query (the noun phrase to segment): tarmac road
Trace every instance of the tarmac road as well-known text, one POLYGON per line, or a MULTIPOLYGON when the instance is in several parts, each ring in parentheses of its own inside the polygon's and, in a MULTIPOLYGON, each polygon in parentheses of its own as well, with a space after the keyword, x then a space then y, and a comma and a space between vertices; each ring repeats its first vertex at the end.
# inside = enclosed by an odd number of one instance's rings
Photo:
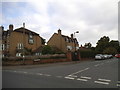
POLYGON ((120 82, 118 79, 118 59, 114 58, 113 59, 101 60, 93 61, 75 62, 58 63, 42 65, 21 66, 3 67, 3 75, 2 73, 3 79, 2 78, 3 85, 2 83, 3 88, 117 88, 120 86, 120 82))

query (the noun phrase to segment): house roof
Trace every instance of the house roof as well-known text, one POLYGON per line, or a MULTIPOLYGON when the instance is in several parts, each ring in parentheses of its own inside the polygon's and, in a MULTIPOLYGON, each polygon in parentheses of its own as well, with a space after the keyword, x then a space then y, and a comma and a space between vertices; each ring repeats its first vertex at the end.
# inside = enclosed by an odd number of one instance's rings
POLYGON ((24 33, 25 32, 27 34, 32 33, 30 34, 36 35, 40 35, 30 30, 23 27, 19 28, 18 28, 13 31, 16 32, 24 33))

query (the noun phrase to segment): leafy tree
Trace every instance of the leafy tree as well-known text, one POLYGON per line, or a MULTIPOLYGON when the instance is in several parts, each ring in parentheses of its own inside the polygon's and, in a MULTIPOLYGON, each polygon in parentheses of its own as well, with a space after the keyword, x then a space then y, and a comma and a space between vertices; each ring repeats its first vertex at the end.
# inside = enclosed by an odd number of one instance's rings
POLYGON ((50 46, 46 45, 45 45, 42 50, 42 54, 52 54, 52 48, 50 46))
POLYGON ((92 44, 90 43, 85 43, 84 47, 87 48, 91 48, 92 46, 92 44))
POLYGON ((45 45, 42 49, 42 54, 59 54, 63 53, 61 50, 56 47, 48 46, 50 45, 45 45))
POLYGON ((104 36, 100 38, 100 41, 99 39, 97 43, 96 50, 95 48, 96 53, 103 53, 103 50, 107 47, 109 47, 109 44, 110 38, 106 36, 104 36))
POLYGON ((106 48, 103 52, 105 54, 110 54, 114 55, 118 52, 117 51, 114 47, 110 47, 106 48))
POLYGON ((110 47, 114 47, 117 51, 118 52, 120 53, 120 50, 119 41, 112 40, 111 42, 110 40, 110 47))

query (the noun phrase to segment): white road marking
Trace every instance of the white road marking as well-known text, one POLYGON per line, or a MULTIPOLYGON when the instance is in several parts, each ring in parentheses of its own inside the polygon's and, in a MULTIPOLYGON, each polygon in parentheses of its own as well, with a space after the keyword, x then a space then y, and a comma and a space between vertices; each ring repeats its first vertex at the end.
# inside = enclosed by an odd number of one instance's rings
POLYGON ((22 72, 25 73, 29 73, 27 72, 22 72))
POLYGON ((110 83, 98 81, 94 81, 94 83, 103 84, 109 85, 108 84, 110 83))
POLYGON ((44 75, 41 73, 37 73, 37 75, 44 75))
POLYGON ((67 76, 74 77, 79 77, 74 75, 69 75, 67 76))
POLYGON ((93 66, 97 66, 96 67, 100 65, 101 64, 97 64, 93 66))
POLYGON ((46 74, 42 74, 45 76, 50 76, 52 75, 46 74))
POLYGON ((103 79, 97 79, 101 81, 111 82, 111 80, 103 79))
POLYGON ((18 71, 14 71, 12 72, 16 72, 18 71))
POLYGON ((120 87, 120 84, 117 84, 118 87, 120 87))
POLYGON ((70 75, 78 74, 78 73, 88 70, 90 68, 86 68, 84 69, 79 71, 71 74, 70 75))
POLYGON ((91 77, 89 77, 81 76, 81 78, 87 79, 91 79, 91 77))
POLYGON ((76 78, 69 77, 65 77, 66 79, 70 79, 74 80, 76 78))
POLYGON ((78 78, 77 80, 83 81, 87 81, 89 80, 83 79, 78 78))

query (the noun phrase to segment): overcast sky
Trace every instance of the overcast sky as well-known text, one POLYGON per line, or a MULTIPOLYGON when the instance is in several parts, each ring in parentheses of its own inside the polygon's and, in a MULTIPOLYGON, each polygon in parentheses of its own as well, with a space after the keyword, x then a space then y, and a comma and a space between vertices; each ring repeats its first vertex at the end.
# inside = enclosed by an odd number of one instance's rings
POLYGON ((0 14, 0 18, 2 15, 2 20, 1 25, 3 25, 5 29, 8 29, 9 24, 13 24, 15 29, 23 26, 23 22, 25 22, 25 27, 33 31, 38 33, 42 37, 46 39, 47 42, 51 36, 55 33, 56 33, 59 28, 62 30, 62 34, 65 35, 69 36, 76 31, 79 31, 79 33, 76 33, 75 36, 78 40, 80 45, 82 44, 83 45, 86 43, 90 42, 94 46, 96 46, 97 41, 102 37, 105 36, 109 36, 111 40, 118 40, 118 1, 120 0, 30 0, 3 0, 2 3, 2 11, 0 14))

